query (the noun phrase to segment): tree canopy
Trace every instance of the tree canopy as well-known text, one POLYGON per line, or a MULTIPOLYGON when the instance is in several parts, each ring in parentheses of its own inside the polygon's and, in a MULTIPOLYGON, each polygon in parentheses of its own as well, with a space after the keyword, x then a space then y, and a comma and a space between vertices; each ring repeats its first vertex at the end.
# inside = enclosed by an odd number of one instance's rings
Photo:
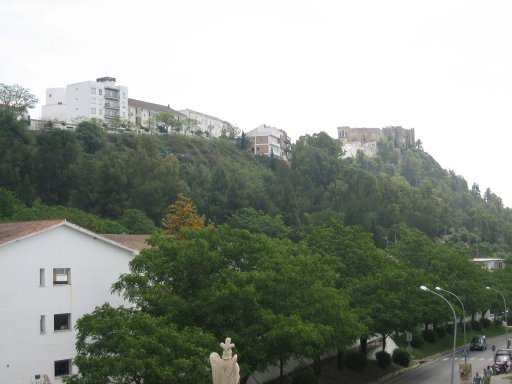
POLYGON ((29 109, 33 109, 38 101, 37 97, 31 93, 28 89, 21 86, 17 84, 11 85, 0 83, 0 106, 2 106, 17 117, 23 114, 23 113, 27 113, 29 109))

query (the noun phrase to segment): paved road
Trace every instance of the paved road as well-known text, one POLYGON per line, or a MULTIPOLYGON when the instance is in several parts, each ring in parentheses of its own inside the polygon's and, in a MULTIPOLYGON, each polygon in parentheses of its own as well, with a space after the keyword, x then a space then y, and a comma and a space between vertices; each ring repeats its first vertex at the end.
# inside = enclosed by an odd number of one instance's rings
MULTIPOLYGON (((386 382, 389 384, 437 384, 450 383, 452 362, 451 353, 447 356, 445 356, 426 363, 399 376, 386 382)), ((488 365, 492 365, 493 359, 493 353, 490 347, 494 344, 498 348, 503 348, 505 341, 504 337, 499 337, 488 340, 488 349, 485 351, 471 351, 467 361, 468 363, 472 364, 472 368, 473 376, 477 371, 482 375, 483 368, 488 365)), ((456 354, 454 377, 454 383, 459 383, 458 368, 459 363, 464 363, 464 356, 463 358, 459 349, 456 354)), ((496 379, 500 376, 495 376, 496 379)))

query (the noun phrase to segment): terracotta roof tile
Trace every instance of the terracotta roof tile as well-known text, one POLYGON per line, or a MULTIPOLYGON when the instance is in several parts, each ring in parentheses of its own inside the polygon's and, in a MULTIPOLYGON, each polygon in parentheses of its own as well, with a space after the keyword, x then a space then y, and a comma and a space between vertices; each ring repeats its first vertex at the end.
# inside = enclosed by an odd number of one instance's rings
POLYGON ((172 113, 172 114, 184 117, 186 116, 182 113, 173 109, 168 106, 157 104, 129 98, 128 101, 129 106, 136 107, 144 108, 160 112, 165 112, 172 113))
POLYGON ((46 220, 32 221, 16 222, 0 223, 0 245, 8 242, 14 240, 39 232, 54 226, 61 223, 65 221, 64 219, 58 219, 56 220, 46 220))
POLYGON ((139 251, 151 247, 147 244, 147 240, 151 237, 148 235, 138 235, 116 234, 101 234, 100 236, 120 244, 128 248, 139 251))

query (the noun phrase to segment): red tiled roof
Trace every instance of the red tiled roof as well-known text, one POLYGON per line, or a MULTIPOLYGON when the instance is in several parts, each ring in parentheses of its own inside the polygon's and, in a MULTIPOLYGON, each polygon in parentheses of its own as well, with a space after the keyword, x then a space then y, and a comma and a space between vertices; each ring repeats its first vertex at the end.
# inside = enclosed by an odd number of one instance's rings
MULTIPOLYGON (((56 219, 54 220, 46 220, 0 223, 0 246, 7 243, 48 229, 52 227, 66 222, 64 219, 56 219)), ((109 234, 101 234, 99 236, 108 241, 114 242, 120 246, 127 248, 133 251, 140 251, 150 247, 146 242, 150 236, 146 235, 109 234)), ((67 222, 67 223, 72 226, 87 233, 94 235, 94 233, 67 222)))
POLYGON ((139 251, 151 247, 147 244, 147 240, 151 237, 148 235, 138 235, 116 234, 101 234, 100 236, 115 242, 119 244, 123 245, 128 248, 139 251))
POLYGON ((16 222, 0 223, 0 245, 8 242, 14 240, 39 232, 47 229, 52 227, 65 221, 64 219, 57 219, 55 220, 46 220, 32 221, 16 222))

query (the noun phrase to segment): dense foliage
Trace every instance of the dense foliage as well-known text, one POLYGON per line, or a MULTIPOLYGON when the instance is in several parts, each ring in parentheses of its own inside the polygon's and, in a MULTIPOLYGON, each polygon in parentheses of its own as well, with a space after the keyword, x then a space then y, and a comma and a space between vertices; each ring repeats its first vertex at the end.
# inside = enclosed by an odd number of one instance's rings
MULTIPOLYGON (((0 187, 12 192, 27 207, 39 204, 75 208, 106 219, 120 221, 127 210, 134 210, 152 220, 159 228, 170 204, 177 200, 178 192, 189 196, 206 220, 217 225, 229 222, 241 229, 253 224, 253 230, 273 236, 289 236, 295 239, 311 225, 317 225, 333 219, 346 225, 358 225, 373 235, 375 243, 382 248, 396 240, 394 227, 400 223, 419 230, 430 238, 464 246, 473 255, 504 255, 509 253, 512 245, 512 217, 510 208, 504 207, 501 199, 488 189, 482 194, 477 184, 469 188, 464 178, 442 168, 420 148, 403 150, 394 147, 391 142, 379 142, 378 157, 369 158, 361 152, 354 158, 341 159, 342 145, 324 133, 302 136, 293 146, 289 164, 275 157, 255 156, 240 148, 240 142, 225 137, 214 140, 180 134, 154 135, 106 134, 102 126, 88 121, 79 124, 75 132, 58 130, 28 131, 26 121, 18 119, 6 109, 0 113, 0 187)), ((152 226, 142 225, 138 229, 154 230, 152 226)))
MULTIPOLYGON (((370 159, 360 152, 355 158, 341 159, 342 145, 324 133, 303 136, 294 144, 289 164, 272 156, 254 156, 232 137, 214 140, 178 134, 156 136, 108 135, 95 122, 81 122, 75 132, 56 130, 29 132, 25 121, 6 110, 0 112, 0 221, 64 218, 99 233, 152 233, 151 247, 132 260, 129 272, 116 283, 114 289, 136 305, 135 309, 101 307, 78 321, 77 364, 81 374, 70 378, 71 383, 179 382, 208 383, 208 353, 216 349, 216 342, 230 336, 236 343, 243 383, 253 371, 275 365, 283 369, 289 358, 312 358, 317 368, 325 351, 343 351, 358 338, 363 348, 367 339, 377 333, 385 337, 395 332, 414 330, 414 341, 423 340, 416 326, 442 323, 452 319, 451 311, 435 297, 419 290, 419 285, 440 286, 458 294, 464 303, 467 314, 501 308, 501 296, 481 288, 490 285, 506 292, 512 291, 511 267, 490 274, 471 261, 472 256, 509 256, 512 244, 512 215, 488 188, 482 197, 477 184, 470 189, 463 178, 443 169, 421 148, 402 150, 385 141, 379 143, 379 156, 370 159)), ((392 360, 407 366, 409 356, 399 352, 392 360)))

